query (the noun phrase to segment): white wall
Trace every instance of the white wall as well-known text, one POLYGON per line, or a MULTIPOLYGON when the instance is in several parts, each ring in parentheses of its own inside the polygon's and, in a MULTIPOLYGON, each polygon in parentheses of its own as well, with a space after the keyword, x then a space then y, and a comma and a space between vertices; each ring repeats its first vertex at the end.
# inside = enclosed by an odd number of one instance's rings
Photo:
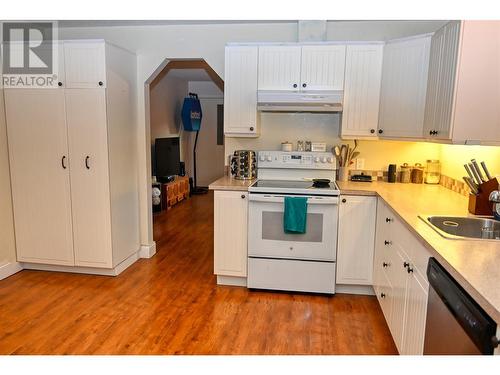
POLYGON ((3 90, 0 89, 0 266, 4 265, 4 264, 16 261, 15 243, 13 217, 9 167, 7 147, 7 137, 5 119, 4 107, 3 90))
MULTIPOLYGON (((224 46, 230 42, 295 42, 297 38, 297 23, 267 23, 231 24, 136 26, 93 27, 67 27, 59 29, 59 38, 64 39, 86 39, 101 38, 138 53, 138 120, 139 130, 138 137, 141 196, 141 240, 143 245, 153 244, 150 184, 150 130, 146 123, 146 107, 149 103, 148 93, 141 92, 143 85, 167 58, 203 58, 222 78, 224 69, 224 46)), ((392 21, 383 21, 376 23, 365 22, 361 28, 353 27, 354 24, 347 21, 334 21, 327 24, 327 39, 332 40, 361 39, 372 40, 388 37, 397 37, 408 34, 409 30, 413 33, 428 32, 438 29, 443 22, 426 21, 422 22, 415 21, 401 22, 395 27, 387 27, 392 21)))

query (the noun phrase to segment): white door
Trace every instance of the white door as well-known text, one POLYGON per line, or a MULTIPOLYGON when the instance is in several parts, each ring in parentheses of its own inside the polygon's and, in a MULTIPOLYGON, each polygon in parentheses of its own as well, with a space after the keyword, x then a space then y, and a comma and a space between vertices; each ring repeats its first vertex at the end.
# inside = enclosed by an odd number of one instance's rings
POLYGON ((64 42, 64 62, 66 82, 65 85, 66 88, 91 88, 106 87, 105 49, 105 43, 101 41, 91 42, 83 42, 75 41, 73 42, 64 42))
POLYGON ((428 289, 428 283, 419 279, 419 277, 413 273, 408 279, 407 298, 405 312, 405 317, 403 338, 401 355, 423 355, 427 309, 428 289))
POLYGON ((217 275, 243 277, 247 277, 247 235, 248 193, 243 191, 214 191, 214 273, 217 275))
POLYGON ((227 46, 225 52, 225 71, 224 102, 224 133, 233 136, 257 136, 258 132, 257 113, 257 71, 258 47, 246 46, 227 46))
POLYGON ((383 45, 351 45, 347 46, 344 91, 344 96, 341 129, 341 137, 377 137, 379 111, 380 91, 382 68, 383 45))
POLYGON ((338 242, 337 249, 337 284, 372 285, 373 263, 377 198, 366 196, 342 196, 339 208, 338 242))
POLYGON ((67 130, 65 116, 64 90, 44 89, 5 89, 5 101, 14 214, 17 256, 18 261, 59 265, 74 265, 71 215, 70 180, 69 174, 70 162, 68 155, 67 130))
POLYGON ((298 46, 262 46, 258 48, 258 90, 276 90, 297 91, 300 89, 301 69, 301 51, 302 47, 298 46))
POLYGON ((346 57, 346 45, 328 45, 324 46, 318 45, 302 46, 300 85, 300 89, 304 91, 321 90, 343 90, 344 86, 344 73, 346 57))
POLYGON ((393 297, 391 321, 389 325, 394 341, 398 349, 399 353, 402 353, 402 344, 405 316, 405 309, 407 294, 407 285, 408 275, 407 271, 409 260, 406 254, 401 249, 398 244, 394 244, 391 255, 392 255, 391 268, 389 279, 393 288, 393 297))
POLYGON ((422 138, 422 134, 427 86, 427 78, 429 60, 430 36, 388 43, 384 48, 379 120, 379 135, 385 137, 410 138, 422 138))
POLYGON ((423 132, 423 137, 431 139, 449 139, 451 135, 452 111, 455 85, 458 49, 458 43, 460 28, 460 22, 450 22, 442 28, 436 31, 432 37, 431 42, 429 63, 428 84, 423 132))
POLYGON ((111 227, 107 132, 105 90, 99 89, 67 89, 66 94, 66 104, 69 146, 71 161, 71 187, 73 222, 75 262, 77 266, 100 267, 112 268, 111 227))

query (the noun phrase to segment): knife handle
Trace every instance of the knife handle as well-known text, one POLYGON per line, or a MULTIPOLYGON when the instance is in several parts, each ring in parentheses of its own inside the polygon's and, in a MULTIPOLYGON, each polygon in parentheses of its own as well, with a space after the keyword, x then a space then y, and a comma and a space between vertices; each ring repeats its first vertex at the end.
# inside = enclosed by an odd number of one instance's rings
POLYGON ((473 166, 476 171, 479 178, 481 182, 486 182, 486 180, 483 175, 476 160, 474 159, 471 160, 473 166))
POLYGON ((485 173, 488 180, 492 180, 493 178, 490 173, 484 161, 483 162, 482 160, 481 165, 485 173))

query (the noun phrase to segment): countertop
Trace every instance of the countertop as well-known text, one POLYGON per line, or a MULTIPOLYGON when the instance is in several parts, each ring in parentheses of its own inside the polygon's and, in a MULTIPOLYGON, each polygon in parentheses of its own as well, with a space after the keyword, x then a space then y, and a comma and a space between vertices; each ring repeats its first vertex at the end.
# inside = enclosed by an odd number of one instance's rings
MULTIPOLYGON (((469 216, 468 209, 468 198, 439 185, 390 183, 384 182, 350 182, 337 182, 342 195, 366 195, 377 196, 384 200, 387 204, 415 235, 418 239, 440 263, 496 322, 500 323, 500 241, 472 240, 455 240, 442 237, 420 218, 419 215, 425 216, 438 215, 469 216)), ((246 190, 255 180, 246 181, 236 180, 226 176, 212 183, 209 188, 213 190, 246 190)))
POLYGON ((243 191, 247 191, 249 186, 254 183, 256 179, 248 180, 239 180, 232 178, 229 176, 224 176, 213 182, 209 186, 209 190, 226 190, 243 191))

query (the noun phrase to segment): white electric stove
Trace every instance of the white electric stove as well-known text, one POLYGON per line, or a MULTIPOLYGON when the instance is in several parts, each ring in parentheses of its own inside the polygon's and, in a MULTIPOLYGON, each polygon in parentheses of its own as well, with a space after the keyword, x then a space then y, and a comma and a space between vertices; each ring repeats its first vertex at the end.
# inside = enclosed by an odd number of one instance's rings
POLYGON ((248 254, 248 275, 247 284, 249 288, 324 293, 335 294, 335 275, 339 190, 335 182, 336 166, 332 153, 261 151, 258 154, 258 179, 249 189, 248 254), (283 227, 284 200, 286 196, 304 196, 308 198, 307 224, 305 234, 295 234, 285 233, 283 227), (318 187, 312 179, 325 179, 331 181, 318 187))

